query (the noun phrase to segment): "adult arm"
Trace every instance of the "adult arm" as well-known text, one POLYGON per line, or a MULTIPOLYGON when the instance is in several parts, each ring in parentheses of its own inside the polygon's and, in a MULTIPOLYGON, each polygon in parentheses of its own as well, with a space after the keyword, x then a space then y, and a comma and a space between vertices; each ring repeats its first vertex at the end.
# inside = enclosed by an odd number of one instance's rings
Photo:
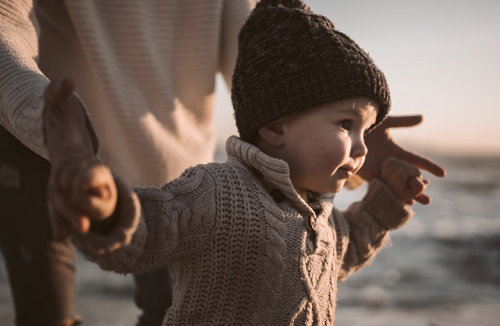
POLYGON ((222 12, 220 52, 219 59, 219 69, 229 89, 231 89, 233 71, 235 66, 238 52, 238 35, 241 28, 244 24, 257 3, 257 0, 225 0, 223 4, 222 12))
MULTIPOLYGON (((28 0, 0 0, 0 124, 25 145, 39 155, 49 160, 43 128, 44 91, 49 82, 47 78, 40 70, 38 66, 39 47, 38 42, 40 31, 35 12, 36 1, 28 0)), ((81 116, 84 120, 93 145, 94 152, 98 153, 98 138, 83 104, 75 93, 72 93, 71 98, 72 105, 84 112, 81 116)))
POLYGON ((27 0, 21 1, 0 0, 0 123, 11 133, 28 147, 43 157, 48 158, 44 143, 42 117, 43 113, 43 93, 48 81, 38 67, 38 39, 40 31, 35 15, 35 2, 27 0))
POLYGON ((49 155, 52 163, 49 185, 48 200, 52 225, 57 238, 61 239, 71 233, 74 242, 78 248, 88 259, 97 263, 104 269, 122 273, 142 273, 156 269, 198 248, 206 239, 215 225, 216 199, 216 184, 213 177, 200 166, 186 170, 179 178, 161 187, 137 188, 133 191, 96 158, 82 112, 72 101, 73 85, 69 80, 49 84, 45 92, 46 107, 44 113, 45 136, 49 155))

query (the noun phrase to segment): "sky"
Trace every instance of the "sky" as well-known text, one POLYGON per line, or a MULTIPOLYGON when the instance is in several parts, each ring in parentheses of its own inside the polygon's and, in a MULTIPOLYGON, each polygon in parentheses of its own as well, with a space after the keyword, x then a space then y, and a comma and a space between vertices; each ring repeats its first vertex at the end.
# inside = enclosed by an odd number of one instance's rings
MULTIPOLYGON (((384 72, 389 84, 392 100, 391 115, 406 115, 423 114, 424 122, 416 127, 392 130, 395 141, 410 149, 439 154, 480 155, 500 155, 500 18, 500 1, 427 0, 413 1, 380 0, 360 1, 305 0, 313 11, 328 17, 338 29, 352 38, 370 55, 378 67, 384 72)), ((219 75, 217 80, 216 103, 216 125, 218 146, 223 146, 228 136, 237 133, 228 89, 219 75)))

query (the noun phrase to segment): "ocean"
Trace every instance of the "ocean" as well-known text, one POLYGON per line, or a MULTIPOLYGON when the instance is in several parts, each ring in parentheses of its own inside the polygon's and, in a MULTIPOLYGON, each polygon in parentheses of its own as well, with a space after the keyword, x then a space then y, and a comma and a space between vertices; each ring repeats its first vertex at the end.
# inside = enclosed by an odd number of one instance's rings
MULTIPOLYGON (((392 232, 392 246, 383 249, 372 264, 354 275, 339 287, 338 325, 385 325, 448 325, 489 326, 500 325, 500 157, 434 157, 434 159, 447 169, 447 176, 442 179, 423 173, 431 182, 427 192, 433 199, 429 206, 414 204, 415 217, 399 230, 392 232)), ((336 207, 346 207, 352 201, 362 197, 364 188, 353 192, 343 191, 336 198, 336 207)))
MULTIPOLYGON (((433 198, 429 206, 414 204, 415 215, 411 221, 391 235, 391 245, 381 251, 372 264, 353 275, 345 282, 339 284, 336 326, 500 326, 500 157, 458 157, 430 155, 446 169, 449 175, 442 179, 423 173, 431 182, 427 192, 433 198)), ((110 326, 134 325, 139 312, 133 302, 134 287, 132 277, 103 272, 98 267, 78 256, 78 278, 79 296, 77 304, 78 311, 84 318, 87 325, 110 326)), ((11 298, 4 264, 0 256, 0 325, 14 325, 11 298)), ((365 186, 353 191, 344 190, 336 196, 335 205, 341 209, 347 207, 349 203, 362 197, 366 190, 365 186)), ((223 160, 224 156, 218 156, 218 161, 223 160)))

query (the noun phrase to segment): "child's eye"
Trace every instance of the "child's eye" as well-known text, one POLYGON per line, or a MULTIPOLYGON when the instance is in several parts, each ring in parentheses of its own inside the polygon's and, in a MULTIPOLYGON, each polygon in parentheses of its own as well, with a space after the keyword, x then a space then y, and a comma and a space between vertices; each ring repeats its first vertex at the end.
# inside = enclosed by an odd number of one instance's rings
POLYGON ((342 128, 348 131, 351 130, 351 126, 352 122, 349 120, 343 120, 339 122, 338 125, 342 128))

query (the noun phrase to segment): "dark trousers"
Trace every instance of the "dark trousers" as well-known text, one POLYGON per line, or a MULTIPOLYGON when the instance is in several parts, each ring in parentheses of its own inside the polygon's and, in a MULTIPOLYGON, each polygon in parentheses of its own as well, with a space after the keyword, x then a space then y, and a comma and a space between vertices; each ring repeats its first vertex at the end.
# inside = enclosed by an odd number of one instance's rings
MULTIPOLYGON (((46 197, 47 184, 50 171, 50 163, 31 151, 0 126, 0 247, 6 264, 14 305, 17 325, 79 325, 79 320, 75 313, 76 281, 75 251, 70 241, 59 242, 53 241, 48 216, 46 197)), ((137 286, 135 298, 138 307, 144 310, 137 324, 141 326, 160 325, 166 310, 171 303, 171 284, 167 268, 135 277, 137 286)))

